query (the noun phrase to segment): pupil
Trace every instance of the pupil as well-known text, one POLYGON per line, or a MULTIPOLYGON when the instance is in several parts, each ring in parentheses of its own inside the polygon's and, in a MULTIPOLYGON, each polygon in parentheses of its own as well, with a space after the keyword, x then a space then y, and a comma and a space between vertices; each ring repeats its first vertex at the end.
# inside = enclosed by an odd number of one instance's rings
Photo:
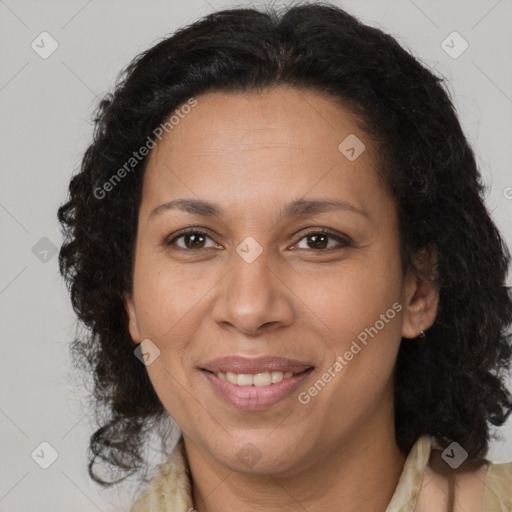
POLYGON ((313 235, 310 235, 310 238, 315 240, 313 243, 315 248, 323 248, 326 246, 325 241, 326 243, 327 236, 323 234, 317 234, 313 235), (318 244, 319 239, 323 239, 320 242, 321 246, 319 245, 318 244))
POLYGON ((187 247, 193 246, 192 247, 198 246, 201 243, 201 240, 198 240, 203 238, 202 235, 193 234, 189 234, 187 235, 186 236, 188 241, 195 240, 195 242, 193 241, 190 243, 186 243, 187 247), (199 244, 197 243, 195 243, 199 241, 199 244))

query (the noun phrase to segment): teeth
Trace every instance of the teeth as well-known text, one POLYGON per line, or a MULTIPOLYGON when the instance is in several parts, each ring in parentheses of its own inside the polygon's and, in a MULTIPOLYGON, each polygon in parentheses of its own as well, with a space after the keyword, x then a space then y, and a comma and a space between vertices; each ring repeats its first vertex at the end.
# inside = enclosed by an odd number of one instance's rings
POLYGON ((249 386, 253 385, 258 386, 262 386, 279 383, 283 380, 293 376, 293 372, 288 372, 284 373, 279 371, 277 372, 266 372, 255 374, 236 374, 232 372, 223 373, 217 371, 216 376, 221 379, 240 386, 249 386))

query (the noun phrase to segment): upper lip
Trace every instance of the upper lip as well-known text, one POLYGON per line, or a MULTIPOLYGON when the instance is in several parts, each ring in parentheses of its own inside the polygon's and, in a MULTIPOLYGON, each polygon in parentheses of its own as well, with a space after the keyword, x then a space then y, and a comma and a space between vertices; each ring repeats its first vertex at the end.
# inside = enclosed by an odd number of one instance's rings
POLYGON ((230 372, 240 374, 253 374, 267 372, 285 372, 300 373, 314 366, 310 364, 302 361, 272 356, 262 356, 255 358, 249 358, 237 356, 229 356, 215 359, 205 364, 200 368, 215 373, 221 372, 224 373, 230 372))

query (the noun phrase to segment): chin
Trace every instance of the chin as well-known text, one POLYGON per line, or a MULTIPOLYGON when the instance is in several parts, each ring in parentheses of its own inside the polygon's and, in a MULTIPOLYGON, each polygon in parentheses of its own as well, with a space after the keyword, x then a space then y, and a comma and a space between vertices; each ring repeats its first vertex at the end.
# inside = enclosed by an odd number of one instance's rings
MULTIPOLYGON (((215 449, 211 452, 218 462, 230 470, 241 473, 254 474, 280 474, 292 472, 295 467, 304 454, 298 452, 297 442, 290 441, 301 437, 288 435, 286 439, 282 439, 277 436, 273 438, 271 434, 263 433, 259 435, 241 435, 234 439, 227 439, 228 446, 224 447, 220 446, 221 451, 215 449)), ((303 452, 305 444, 300 444, 303 452)))

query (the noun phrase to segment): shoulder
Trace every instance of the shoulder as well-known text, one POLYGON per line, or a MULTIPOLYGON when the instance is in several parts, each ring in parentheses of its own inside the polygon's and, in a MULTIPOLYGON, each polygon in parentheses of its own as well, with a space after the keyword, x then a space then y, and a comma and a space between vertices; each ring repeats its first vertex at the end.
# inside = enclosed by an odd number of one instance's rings
POLYGON ((130 512, 161 512, 188 511, 191 507, 191 492, 189 471, 184 452, 181 438, 168 458, 159 468, 158 472, 130 509, 130 512))
POLYGON ((489 463, 485 479, 484 512, 512 512, 512 462, 496 464, 489 463))
POLYGON ((430 454, 429 460, 424 472, 419 495, 417 512, 429 511, 428 512, 452 510, 456 512, 512 512, 512 463, 495 464, 485 459, 469 460, 457 467, 451 467, 443 457, 441 450, 433 448, 430 454))

